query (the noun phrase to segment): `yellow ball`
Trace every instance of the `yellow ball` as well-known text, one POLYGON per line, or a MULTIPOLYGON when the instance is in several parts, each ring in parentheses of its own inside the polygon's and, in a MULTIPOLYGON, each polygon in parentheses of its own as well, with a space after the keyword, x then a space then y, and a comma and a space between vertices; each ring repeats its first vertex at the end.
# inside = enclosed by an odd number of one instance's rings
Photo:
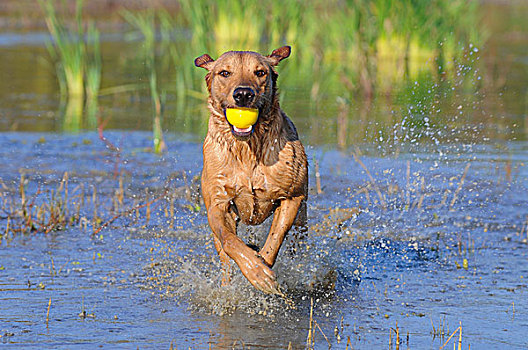
POLYGON ((229 123, 234 126, 240 129, 245 129, 255 124, 258 118, 258 109, 246 108, 227 108, 226 111, 226 117, 229 123))

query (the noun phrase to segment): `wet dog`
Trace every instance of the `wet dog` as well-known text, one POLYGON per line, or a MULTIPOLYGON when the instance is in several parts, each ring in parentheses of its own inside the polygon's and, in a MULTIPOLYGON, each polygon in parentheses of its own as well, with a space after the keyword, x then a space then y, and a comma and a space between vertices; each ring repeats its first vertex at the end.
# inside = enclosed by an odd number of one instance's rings
POLYGON ((294 125, 280 107, 277 89, 277 71, 273 68, 290 55, 291 47, 284 46, 265 56, 255 52, 243 51, 232 51, 224 53, 215 61, 207 53, 195 59, 195 65, 208 71, 205 78, 209 93, 208 104, 210 115, 207 134, 203 146, 202 193, 207 211, 209 225, 213 232, 214 242, 223 266, 223 285, 229 281, 228 271, 230 259, 234 260, 243 274, 254 287, 266 293, 280 293, 275 274, 271 270, 285 236, 294 223, 301 224, 306 221, 306 204, 308 184, 307 157, 294 125), (239 221, 251 225, 259 225, 272 214, 274 215, 270 231, 263 247, 258 251, 245 244, 237 235, 237 225, 239 221), (242 130, 230 124, 226 118, 226 108, 258 108, 258 118, 255 124, 242 130))

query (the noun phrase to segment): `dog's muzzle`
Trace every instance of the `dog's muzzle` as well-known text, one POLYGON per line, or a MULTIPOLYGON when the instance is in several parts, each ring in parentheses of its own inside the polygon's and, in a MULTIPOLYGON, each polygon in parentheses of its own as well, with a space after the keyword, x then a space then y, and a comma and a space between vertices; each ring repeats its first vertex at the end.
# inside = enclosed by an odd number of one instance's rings
POLYGON ((224 109, 224 116, 227 123, 230 127, 232 133, 235 137, 237 139, 243 141, 247 141, 248 139, 254 131, 255 128, 258 123, 258 118, 257 120, 254 124, 249 126, 245 128, 240 128, 230 123, 226 115, 226 109, 224 109))
POLYGON ((239 87, 234 90, 233 94, 233 98, 235 102, 238 107, 250 107, 250 105, 254 100, 256 95, 254 90, 252 88, 248 87, 239 87))

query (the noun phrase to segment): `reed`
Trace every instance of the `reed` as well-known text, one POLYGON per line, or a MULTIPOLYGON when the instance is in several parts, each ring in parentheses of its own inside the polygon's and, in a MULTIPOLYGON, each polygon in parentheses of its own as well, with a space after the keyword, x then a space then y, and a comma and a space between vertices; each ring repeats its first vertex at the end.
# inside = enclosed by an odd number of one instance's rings
POLYGON ((217 54, 229 49, 239 49, 266 50, 286 42, 295 46, 299 71, 315 73, 322 67, 338 66, 332 73, 334 83, 337 77, 336 73, 344 74, 353 79, 353 90, 371 90, 376 83, 381 89, 390 89, 390 83, 405 77, 416 77, 421 69, 434 69, 434 63, 442 64, 461 57, 462 53, 457 46, 480 43, 476 12, 476 1, 427 0, 418 2, 409 0, 398 2, 387 0, 368 1, 364 0, 343 3, 336 0, 326 1, 314 1, 307 4, 293 0, 261 2, 254 1, 244 2, 229 0, 214 2, 205 0, 189 1, 180 1, 182 8, 182 14, 186 19, 181 25, 191 29, 192 36, 190 48, 217 54))
POLYGON ((86 95, 86 105, 87 127, 92 130, 96 128, 97 124, 97 120, 98 98, 100 93, 102 70, 102 64, 100 46, 100 35, 93 22, 88 24, 87 35, 87 40, 90 45, 88 45, 87 56, 89 64, 86 67, 86 81, 85 85, 86 95))
MULTIPOLYGON (((191 64, 195 57, 206 52, 216 57, 226 50, 239 49, 266 52, 285 43, 293 46, 293 56, 280 69, 281 102, 293 106, 299 95, 308 96, 310 121, 316 142, 324 142, 335 138, 336 119, 318 120, 320 112, 339 114, 339 124, 354 114, 356 106, 371 100, 385 95, 400 100, 423 100, 421 113, 434 114, 434 95, 440 90, 451 95, 452 79, 460 74, 460 67, 474 64, 468 54, 471 47, 477 47, 486 39, 479 27, 477 1, 454 0, 394 1, 388 0, 322 1, 272 0, 268 2, 227 0, 179 0, 179 12, 171 14, 164 10, 129 12, 123 16, 141 36, 140 44, 146 71, 145 84, 131 84, 103 90, 105 94, 141 89, 148 85, 152 102, 152 125, 155 151, 159 152, 164 149, 163 135, 165 96, 174 97, 169 100, 180 132, 205 133, 207 113, 203 107, 206 91, 202 73, 191 64), (338 109, 332 96, 348 101, 338 109)), ((96 123, 97 107, 101 74, 99 35, 94 25, 82 25, 82 0, 77 0, 73 25, 67 26, 56 10, 62 2, 38 0, 45 13, 52 40, 49 47, 56 66, 64 102, 65 129, 73 130, 85 127, 77 115, 87 112, 89 128, 96 123)), ((361 132, 351 133, 341 129, 340 146, 356 143, 361 132)), ((461 87, 471 90, 475 85, 468 77, 461 87)), ((371 126, 380 130, 386 122, 371 126)), ((380 118, 388 113, 370 113, 380 118)))
POLYGON ((65 88, 68 95, 82 100, 84 96, 84 77, 85 57, 84 32, 82 24, 82 0, 76 0, 75 20, 76 25, 74 30, 69 30, 63 20, 57 16, 56 5, 56 1, 49 1, 39 0, 39 3, 45 14, 45 18, 48 30, 52 37, 52 43, 48 44, 48 49, 52 58, 56 60, 58 80, 62 80, 61 86, 65 88))
POLYGON ((86 83, 85 86, 87 98, 88 101, 97 100, 101 83, 102 64, 100 46, 100 35, 93 22, 89 22, 86 34, 88 43, 86 49, 86 60, 88 63, 85 68, 86 83))
MULTIPOLYGON (((62 109, 65 121, 64 128, 69 131, 78 131, 82 126, 82 119, 84 108, 85 96, 90 107, 96 105, 101 79, 101 57, 99 45, 99 32, 91 22, 86 29, 83 23, 83 0, 75 0, 75 12, 73 18, 74 25, 68 25, 67 20, 59 16, 57 9, 59 5, 55 0, 46 1, 38 0, 44 14, 47 27, 52 39, 47 45, 49 54, 54 62, 59 83, 63 108, 62 109)), ((64 2, 61 6, 65 8, 67 4, 64 2)))
POLYGON ((47 312, 46 317, 46 327, 48 327, 49 323, 49 317, 51 305, 51 299, 50 297, 48 304, 47 312))
MULTIPOLYGON (((115 187, 108 192, 94 185, 91 194, 85 193, 85 187, 90 186, 88 182, 83 182, 78 177, 70 180, 69 172, 65 172, 57 186, 36 183, 23 173, 17 186, 7 186, 0 178, 0 223, 5 223, 0 234, 0 245, 3 240, 7 241, 19 234, 40 233, 47 234, 53 231, 65 229, 69 227, 79 227, 87 231, 90 226, 93 236, 100 234, 103 229, 107 228, 118 219, 124 221, 138 219, 140 212, 145 219, 145 225, 149 225, 149 220, 159 217, 161 213, 170 213, 173 221, 175 211, 183 209, 195 212, 200 211, 201 207, 197 201, 199 177, 187 182, 185 173, 176 177, 169 176, 164 186, 151 192, 146 191, 144 198, 138 200, 125 197, 126 188, 122 177, 117 178, 108 173, 108 179, 112 178, 116 182, 115 187), (70 182, 78 183, 75 187, 71 188, 70 182)), ((58 275, 62 269, 56 272, 52 258, 50 272, 51 277, 58 275)))
MULTIPOLYGON (((378 0, 374 1, 362 0, 342 2, 337 0, 304 2, 292 0, 260 2, 254 1, 244 2, 244 12, 240 1, 224 0, 217 2, 206 0, 180 0, 181 11, 169 20, 173 40, 170 45, 176 74, 173 84, 177 100, 178 116, 186 127, 196 122, 197 103, 207 98, 203 76, 192 64, 192 58, 206 52, 215 57, 227 50, 254 50, 266 53, 277 46, 288 44, 293 45, 293 55, 280 68, 281 101, 286 105, 295 105, 299 95, 308 96, 311 129, 319 142, 335 139, 334 127, 336 120, 321 120, 316 116, 322 112, 339 114, 340 121, 353 115, 355 106, 359 105, 361 112, 370 108, 370 99, 393 97, 398 100, 424 101, 420 104, 423 114, 434 115, 435 94, 445 92, 449 97, 455 79, 460 73, 460 66, 473 64, 467 54, 469 46, 480 46, 484 38, 480 33, 476 1, 447 0, 403 1, 378 0), (336 96, 347 102, 350 108, 340 110, 329 96, 336 96), (188 98, 197 96, 199 101, 188 98)), ((361 132, 343 134, 339 140, 343 145, 356 143, 365 139, 346 140, 363 136, 361 132)), ((380 130, 390 121, 382 121, 370 126, 380 130)), ((403 119, 406 111, 397 111, 396 117, 403 119)), ((391 113, 369 113, 385 117, 391 113)), ((411 115, 410 122, 419 122, 411 115)))
POLYGON ((143 55, 148 77, 153 113, 153 130, 154 152, 158 154, 162 152, 167 148, 163 138, 162 124, 163 110, 163 103, 165 94, 164 90, 160 93, 158 85, 158 75, 156 69, 156 53, 157 33, 156 14, 152 11, 148 11, 141 13, 135 13, 128 11, 123 11, 123 16, 127 22, 140 32, 143 38, 143 55))
POLYGON ((453 336, 458 333, 458 341, 457 343, 453 342, 453 348, 459 350, 463 349, 462 348, 462 325, 460 321, 460 326, 451 334, 445 342, 439 349, 440 350, 442 350, 449 342, 453 336), (459 344, 458 345, 458 346, 455 345, 459 344))
POLYGON ((310 314, 308 332, 306 344, 306 348, 309 349, 313 349, 314 344, 314 340, 313 317, 313 298, 311 298, 310 307, 310 314))
MULTIPOLYGON (((164 96, 173 97, 168 100, 178 126, 177 132, 205 133, 208 115, 203 105, 207 95, 202 73, 193 66, 193 59, 204 52, 216 57, 227 50, 254 50, 265 53, 278 46, 288 44, 293 45, 293 56, 280 68, 281 104, 294 106, 300 94, 309 100, 310 125, 317 143, 335 139, 335 128, 343 126, 343 121, 355 114, 355 107, 359 106, 361 118, 371 115, 381 118, 392 118, 390 100, 383 104, 387 110, 371 114, 372 99, 390 97, 399 101, 421 101, 419 113, 410 115, 405 122, 421 124, 420 116, 424 114, 435 115, 435 94, 445 92, 449 96, 454 95, 451 88, 462 67, 473 64, 467 54, 470 45, 479 46, 484 39, 479 30, 476 1, 425 0, 421 1, 360 0, 343 2, 339 0, 303 2, 292 0, 259 2, 254 0, 243 2, 232 0, 211 1, 207 0, 179 0, 179 11, 172 14, 165 10, 155 10, 123 14, 125 18, 139 34, 141 49, 146 70, 145 77, 151 93, 154 146, 156 152, 163 148, 164 96), (323 120, 317 117, 323 111, 331 114, 334 109, 339 121, 329 118, 323 120), (337 105, 331 96, 335 96, 346 102, 337 105)), ((352 133, 341 127, 340 143, 344 147, 372 137, 368 131, 352 133)), ((391 120, 377 120, 371 126, 373 136, 395 122, 391 120)), ((403 121, 407 111, 395 111, 395 116, 403 121)), ((126 87, 140 90, 139 85, 126 87)))

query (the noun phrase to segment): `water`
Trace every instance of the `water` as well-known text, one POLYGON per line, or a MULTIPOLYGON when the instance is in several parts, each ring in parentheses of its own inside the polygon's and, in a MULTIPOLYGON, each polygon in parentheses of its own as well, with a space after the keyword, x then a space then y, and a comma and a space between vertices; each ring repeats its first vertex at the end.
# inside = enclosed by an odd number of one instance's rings
MULTIPOLYGON (((508 143, 509 155, 505 158, 501 150, 485 145, 439 159, 429 153, 383 157, 362 157, 387 203, 384 211, 374 190, 354 196, 356 189, 368 185, 368 177, 350 153, 327 150, 320 160, 324 194, 311 193, 308 238, 298 241, 297 254, 289 254, 290 241, 283 249, 276 269, 281 285, 289 291, 291 302, 257 293, 237 271, 230 287, 220 288, 220 271, 203 210, 191 209, 184 193, 177 200, 176 220, 171 230, 161 203, 147 224, 144 210, 137 221, 120 219, 93 237, 91 228, 71 227, 45 235, 41 233, 9 235, 2 242, 1 280, 2 302, 0 308, 3 342, 16 347, 62 347, 102 345, 119 348, 168 346, 172 340, 180 347, 207 348, 211 343, 214 348, 231 347, 236 340, 238 345, 303 348, 308 330, 310 299, 315 299, 314 318, 333 344, 338 344, 333 332, 337 325, 343 343, 350 336, 352 346, 364 348, 388 345, 388 328, 398 326, 402 335, 409 333, 409 348, 438 347, 445 338, 432 336, 431 320, 436 328, 444 321, 446 334, 463 324, 464 343, 477 348, 526 348, 525 330, 527 325, 526 232, 519 234, 526 218, 528 173, 524 164, 528 149, 526 143, 508 143), (471 164, 453 207, 449 209, 466 164, 471 164), (508 182, 502 163, 513 159, 512 179, 508 182), (46 311, 51 297, 49 322, 46 327, 46 311), (89 317, 78 316, 85 309, 89 317), (349 211, 360 207, 360 213, 349 211)), ((65 170, 70 172, 70 190, 75 184, 98 185, 100 211, 111 206, 112 191, 118 187, 111 155, 95 134, 69 135, 33 134, 7 133, 0 137, 6 166, 1 177, 7 187, 17 187, 20 171, 25 172, 29 194, 39 182, 44 189, 56 188, 65 170)), ((161 158, 143 150, 149 145, 149 134, 113 132, 106 135, 109 140, 122 140, 120 172, 133 175, 124 177, 125 196, 131 208, 132 196, 144 197, 144 188, 160 192, 170 176, 185 171, 189 180, 200 172, 199 144, 169 140, 170 153, 161 158)), ((246 234, 247 240, 262 239, 263 228, 246 234)), ((316 331, 316 345, 324 347, 327 341, 316 331)), ((184 187, 181 178, 172 183, 176 189, 184 187)))
MULTIPOLYGON (((169 95, 164 129, 169 152, 161 156, 152 155, 150 102, 146 92, 102 96, 98 118, 105 122, 104 140, 94 130, 66 133, 52 67, 47 64, 42 32, 0 34, 0 66, 5 80, 0 84, 0 341, 5 348, 306 348, 312 299, 315 348, 396 348, 396 327, 404 349, 440 348, 457 327, 462 326, 462 348, 523 349, 528 347, 528 144, 526 131, 526 27, 516 7, 487 4, 484 13, 494 12, 493 32, 480 60, 509 59, 508 69, 499 66, 482 79, 497 83, 486 89, 464 89, 455 85, 454 95, 426 80, 365 104, 353 100, 346 118, 339 118, 340 105, 334 90, 319 105, 311 105, 303 88, 293 89, 285 81, 283 106, 295 121, 310 157, 310 188, 307 237, 288 240, 281 250, 275 270, 288 299, 257 293, 234 267, 230 286, 220 287, 220 269, 196 180, 201 170, 201 141, 206 128, 202 100, 190 104, 193 112, 181 116, 169 95), (63 180, 67 172, 68 216, 78 215, 78 223, 47 231, 4 233, 10 217, 20 209, 20 176, 23 174, 24 192, 33 208, 42 206, 44 212, 66 194, 63 180), (317 193, 314 163, 319 163, 323 193, 317 193)), ((142 74, 141 64, 134 59, 135 43, 124 41, 122 34, 107 35, 102 48, 106 66, 124 68, 103 73, 105 87, 136 82, 142 74)), ((239 233, 250 243, 262 244, 269 222, 258 228, 242 227, 239 233)), ((10 228, 24 228, 21 220, 9 220, 10 228)), ((481 74, 470 66, 469 74, 481 74)))

